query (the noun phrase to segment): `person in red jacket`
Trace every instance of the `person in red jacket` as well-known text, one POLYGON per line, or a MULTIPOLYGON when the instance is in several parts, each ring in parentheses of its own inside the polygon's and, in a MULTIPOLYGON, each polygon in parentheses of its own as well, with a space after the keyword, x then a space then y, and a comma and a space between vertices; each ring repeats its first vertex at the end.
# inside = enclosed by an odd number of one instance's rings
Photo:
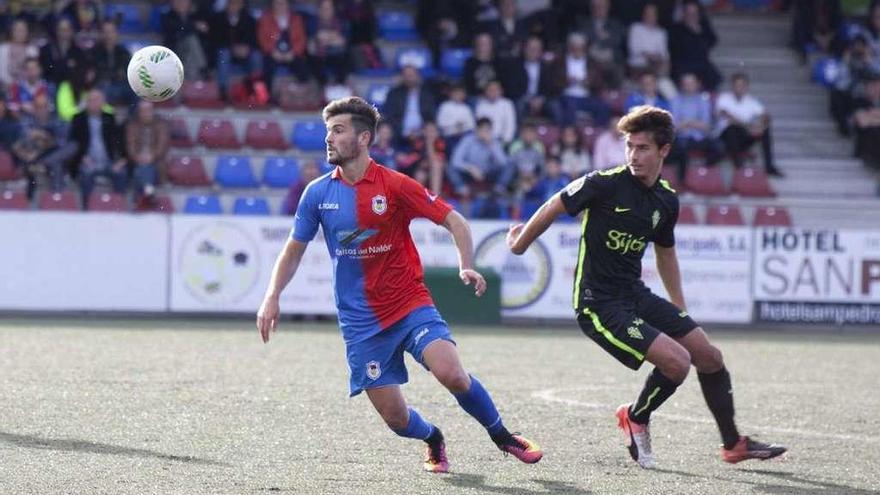
POLYGON ((309 75, 306 57, 306 30, 302 17, 291 9, 288 0, 272 0, 270 9, 266 10, 258 21, 257 30, 258 44, 264 55, 264 69, 268 84, 271 86, 279 68, 285 68, 291 72, 301 81, 307 80, 309 75))

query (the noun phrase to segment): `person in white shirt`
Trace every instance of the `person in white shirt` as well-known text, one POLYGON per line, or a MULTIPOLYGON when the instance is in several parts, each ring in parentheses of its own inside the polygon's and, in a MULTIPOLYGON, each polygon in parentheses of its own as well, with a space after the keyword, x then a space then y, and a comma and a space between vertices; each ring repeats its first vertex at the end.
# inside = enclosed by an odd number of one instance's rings
POLYGON ((617 114, 612 116, 607 129, 598 136, 594 148, 593 165, 595 170, 602 170, 619 166, 626 163, 626 148, 625 137, 616 127, 622 115, 617 114))
POLYGON ((458 83, 451 87, 449 96, 451 97, 439 106, 436 122, 444 138, 459 138, 464 134, 474 129, 476 124, 473 110, 466 104, 466 90, 462 84, 458 83))
POLYGON ((499 81, 493 80, 487 85, 483 96, 478 99, 475 109, 475 115, 478 119, 482 117, 489 118, 492 122, 493 132, 493 136, 498 139, 506 146, 514 139, 517 126, 515 109, 513 104, 509 99, 502 96, 502 88, 499 81))
POLYGON ((631 73, 636 74, 647 72, 654 73, 658 79, 658 84, 661 94, 668 99, 674 98, 677 92, 674 84, 669 77, 670 66, 669 62, 668 37, 666 29, 658 24, 658 13, 657 6, 651 2, 643 7, 641 21, 633 23, 629 28, 628 37, 628 48, 629 54, 628 63, 631 73))
POLYGON ((593 123, 603 126, 608 122, 610 110, 606 104, 599 98, 591 93, 590 88, 592 80, 588 67, 587 46, 587 40, 583 34, 575 32, 568 35, 565 54, 557 58, 556 67, 554 71, 555 77, 565 81, 565 88, 562 93, 561 102, 563 109, 563 125, 573 125, 579 118, 579 113, 585 113, 589 115, 593 123))
POLYGON ((743 154, 750 149, 754 142, 761 141, 764 163, 767 174, 779 177, 783 176, 782 172, 776 167, 773 160, 772 143, 770 128, 770 117, 762 103, 756 98, 748 93, 749 85, 748 77, 743 73, 736 73, 731 76, 731 83, 732 91, 722 93, 716 103, 716 111, 718 119, 718 133, 725 146, 727 152, 732 158, 737 169, 743 165, 743 154))

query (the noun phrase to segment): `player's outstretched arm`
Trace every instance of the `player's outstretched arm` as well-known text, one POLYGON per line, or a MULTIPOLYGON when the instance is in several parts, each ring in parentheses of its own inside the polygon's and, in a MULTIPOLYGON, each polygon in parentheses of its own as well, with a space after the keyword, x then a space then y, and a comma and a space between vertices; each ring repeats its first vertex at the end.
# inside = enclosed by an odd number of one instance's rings
POLYGON ((307 246, 307 243, 300 242, 293 239, 289 239, 276 260, 265 296, 257 314, 256 324, 264 343, 268 342, 270 330, 275 332, 280 311, 279 304, 280 294, 295 274, 307 246))
POLYGON ((528 221, 524 224, 520 224, 512 225, 507 235, 507 243, 512 253, 519 255, 524 253, 534 240, 538 238, 557 218, 565 212, 565 208, 560 197, 559 192, 542 205, 528 221))
POLYGON ((446 216, 442 224, 451 234, 454 240, 459 256, 460 274, 461 281, 466 285, 474 284, 475 294, 479 297, 486 291, 486 282, 483 276, 474 269, 473 258, 473 242, 470 228, 466 220, 456 210, 451 210, 446 216))
POLYGON ((663 247, 655 244, 656 266, 659 274, 663 282, 672 303, 680 309, 686 312, 686 307, 682 289, 681 277, 675 247, 663 247))

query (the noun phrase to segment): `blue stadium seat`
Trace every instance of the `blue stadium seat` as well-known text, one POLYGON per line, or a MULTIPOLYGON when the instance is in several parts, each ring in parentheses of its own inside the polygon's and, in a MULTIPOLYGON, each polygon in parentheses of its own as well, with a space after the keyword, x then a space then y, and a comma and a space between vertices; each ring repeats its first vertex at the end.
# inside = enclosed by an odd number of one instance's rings
POLYGON ((360 76, 367 78, 380 78, 391 77, 395 75, 394 69, 386 68, 363 68, 357 70, 356 73, 359 77, 360 76))
POLYGON ((408 65, 413 66, 419 70, 423 77, 433 77, 436 72, 433 67, 433 62, 431 53, 429 49, 425 47, 408 47, 398 49, 395 58, 396 67, 400 69, 408 65))
POLYGON ((522 201, 520 216, 523 221, 528 219, 539 209, 542 204, 541 200, 533 199, 526 199, 522 201))
POLYGON ((218 196, 212 195, 193 195, 186 198, 185 204, 183 212, 190 214, 221 214, 223 213, 218 196))
POLYGON ((491 219, 510 219, 510 207, 506 200, 500 199, 490 200, 489 198, 477 197, 471 201, 471 210, 470 215, 472 218, 491 219))
POLYGON ((391 88, 391 84, 377 83, 369 86, 365 96, 366 96, 366 100, 378 107, 382 107, 386 101, 387 95, 391 88))
POLYGON ((119 18, 118 26, 121 33, 137 34, 147 32, 147 27, 144 23, 142 18, 140 9, 137 5, 125 3, 107 3, 105 10, 105 16, 109 19, 114 19, 119 18))
POLYGON ((324 151, 326 148, 325 144, 326 130, 324 123, 320 120, 303 120, 295 122, 292 133, 291 140, 294 146, 303 151, 324 151))
POLYGON ((221 155, 217 160, 214 176, 215 182, 224 187, 235 187, 239 188, 254 187, 260 185, 256 179, 248 156, 238 155, 221 155))
POLYGON ((814 63, 812 70, 812 80, 817 83, 827 88, 829 88, 833 86, 841 71, 841 62, 834 58, 826 57, 818 60, 814 63))
MULTIPOLYGON (((161 19, 162 15, 170 11, 170 7, 167 5, 160 6, 156 5, 158 6, 154 6, 150 9, 148 23, 149 30, 152 32, 158 33, 162 31, 161 19)), ((260 17, 256 17, 257 19, 260 17)))
POLYGON ((297 159, 292 157, 272 156, 265 159, 263 171, 263 183, 271 187, 280 188, 287 188, 300 177, 299 170, 299 163, 297 159))
POLYGON ((378 14, 378 24, 381 37, 388 41, 413 41, 418 39, 419 37, 415 24, 415 19, 411 13, 400 11, 387 11, 378 14))
POLYGON ((265 198, 259 197, 237 197, 234 202, 233 211, 234 215, 268 215, 270 214, 268 202, 265 198))
POLYGON ((441 71, 450 77, 457 79, 462 77, 465 63, 468 58, 472 55, 473 49, 457 48, 443 50, 441 57, 441 71))

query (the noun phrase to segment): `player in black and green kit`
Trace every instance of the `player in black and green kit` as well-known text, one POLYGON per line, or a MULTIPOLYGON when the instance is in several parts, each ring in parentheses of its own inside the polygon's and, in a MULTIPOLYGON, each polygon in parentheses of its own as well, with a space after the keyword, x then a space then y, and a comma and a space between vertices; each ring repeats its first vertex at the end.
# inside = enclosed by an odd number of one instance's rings
POLYGON ((758 442, 739 434, 734 421, 734 408, 730 377, 719 350, 710 343, 705 332, 688 316, 681 288, 681 279, 675 249, 674 229, 679 211, 679 202, 674 190, 660 176, 664 160, 669 153, 675 132, 671 114, 655 107, 641 106, 633 109, 618 123, 618 129, 625 135, 627 164, 607 171, 596 171, 574 181, 544 204, 526 223, 511 227, 507 239, 511 252, 521 255, 563 212, 573 216, 583 213, 583 230, 574 282, 574 304, 579 324, 584 333, 626 366, 637 370, 646 360, 655 366, 635 402, 621 406, 617 411, 618 424, 625 434, 630 455, 642 468, 654 467, 648 426, 651 413, 673 394, 686 377, 692 363, 696 367, 703 394, 722 434, 722 460, 733 463, 748 459, 768 459, 786 452, 784 447, 758 442), (641 260, 649 242, 655 243, 657 269, 672 302, 652 293, 641 280, 641 260))

